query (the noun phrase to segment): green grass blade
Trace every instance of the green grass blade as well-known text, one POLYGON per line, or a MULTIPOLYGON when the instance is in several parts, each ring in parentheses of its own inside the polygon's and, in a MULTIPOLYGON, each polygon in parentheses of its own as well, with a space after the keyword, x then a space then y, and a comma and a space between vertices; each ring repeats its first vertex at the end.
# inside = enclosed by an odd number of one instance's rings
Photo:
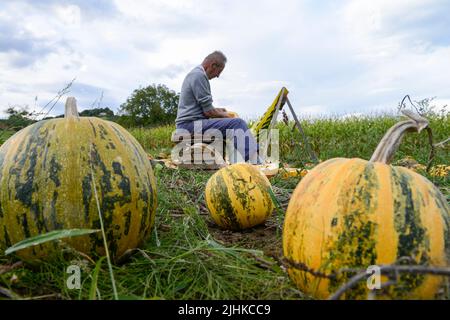
POLYGON ((279 214, 284 215, 284 212, 279 201, 278 200, 272 189, 272 188, 269 187, 268 190, 268 192, 274 205, 276 209, 279 214))
POLYGON ((101 230, 93 229, 66 229, 62 230, 56 230, 43 234, 25 239, 17 243, 10 247, 5 250, 5 255, 11 254, 11 253, 34 246, 42 244, 47 242, 65 238, 79 236, 98 232, 101 230))
POLYGON ((97 296, 97 290, 98 276, 100 269, 102 263, 106 256, 102 256, 97 262, 94 270, 92 276, 92 280, 89 292, 89 300, 96 300, 97 296))

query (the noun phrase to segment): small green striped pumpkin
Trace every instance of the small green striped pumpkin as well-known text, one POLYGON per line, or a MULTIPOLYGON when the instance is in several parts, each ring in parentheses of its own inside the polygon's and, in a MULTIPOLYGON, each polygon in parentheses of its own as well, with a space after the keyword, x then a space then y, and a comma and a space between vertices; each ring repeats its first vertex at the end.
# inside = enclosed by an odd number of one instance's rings
MULTIPOLYGON (((16 133, 0 147, 0 249, 2 250, 24 239, 54 230, 80 228, 100 229, 100 221, 94 189, 95 184, 110 253, 113 258, 118 258, 128 249, 138 247, 150 233, 154 220, 157 202, 156 193, 156 183, 151 165, 145 152, 136 140, 123 128, 118 124, 93 117, 78 117, 75 98, 68 98, 66 105, 66 118, 43 120, 31 125, 16 133)), ((65 239, 67 244, 79 251, 88 254, 105 254, 101 232, 88 235, 65 239)), ((45 259, 61 247, 55 243, 49 243, 18 251, 18 256, 25 260, 45 259)))
POLYGON ((269 180, 253 165, 244 163, 239 163, 224 167, 211 176, 206 185, 205 193, 206 203, 212 218, 218 225, 225 229, 238 230, 249 228, 257 225, 263 223, 272 212, 274 208, 272 200, 269 191, 271 187, 269 180))
MULTIPOLYGON (((283 230, 283 247, 284 255, 290 263, 288 270, 289 275, 301 290, 317 298, 326 298, 335 292, 355 274, 337 272, 345 268, 355 269, 365 271, 370 265, 391 265, 406 257, 415 260, 407 264, 443 267, 447 267, 450 259, 450 224, 449 209, 445 198, 433 184, 422 176, 406 168, 390 166, 389 162, 405 131, 416 128, 419 132, 421 128, 414 119, 399 123, 389 131, 377 149, 371 160, 337 158, 329 160, 317 166, 304 177, 294 191, 287 210, 283 230)), ((442 277, 422 274, 407 274, 401 273, 397 284, 386 288, 379 298, 406 299, 433 299, 443 281, 442 277)), ((368 294, 367 282, 363 280, 353 289, 346 291, 344 299, 366 299, 368 294)), ((387 280, 385 276, 381 276, 382 282, 387 280)))

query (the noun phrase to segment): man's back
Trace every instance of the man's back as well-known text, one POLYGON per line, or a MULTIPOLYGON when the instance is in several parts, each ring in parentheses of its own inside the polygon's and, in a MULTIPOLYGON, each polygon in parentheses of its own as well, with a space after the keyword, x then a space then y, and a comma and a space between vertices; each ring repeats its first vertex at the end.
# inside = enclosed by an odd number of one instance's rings
POLYGON ((185 78, 182 85, 179 102, 176 121, 175 121, 177 125, 184 122, 188 122, 203 119, 207 119, 203 113, 213 109, 212 101, 213 103, 209 81, 203 67, 199 65, 189 72, 185 78))

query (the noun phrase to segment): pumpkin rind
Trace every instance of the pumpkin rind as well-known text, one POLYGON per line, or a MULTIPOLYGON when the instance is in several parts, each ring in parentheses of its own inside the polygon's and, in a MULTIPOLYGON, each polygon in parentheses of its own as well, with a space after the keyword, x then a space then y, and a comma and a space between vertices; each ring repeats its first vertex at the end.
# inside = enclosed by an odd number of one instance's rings
MULTIPOLYGON (((105 231, 111 256, 119 257, 128 249, 139 246, 150 231, 153 224, 157 202, 155 177, 145 152, 136 140, 122 127, 112 122, 92 117, 56 119, 40 121, 18 132, 0 147, 0 248, 3 249, 23 239, 57 229, 88 228, 100 229, 98 210, 92 183, 94 178, 105 227, 105 231)), ((101 233, 64 240, 77 250, 89 254, 94 252, 103 255, 104 251, 101 233)), ((46 244, 19 251, 17 255, 27 260, 46 257, 54 248, 56 244, 46 244)))
POLYGON ((272 212, 274 207, 268 190, 271 186, 269 180, 256 168, 250 164, 241 163, 231 165, 221 169, 211 176, 207 183, 205 193, 206 203, 212 218, 218 225, 226 229, 239 230, 249 228, 257 225, 263 223, 272 212))
MULTIPOLYGON (((410 170, 381 163, 374 163, 359 159, 349 159, 337 158, 326 161, 315 168, 299 183, 293 194, 287 210, 283 230, 283 249, 285 257, 295 262, 304 264, 310 269, 329 275, 343 268, 365 269, 371 265, 393 264, 401 257, 412 257, 419 265, 448 266, 450 247, 449 231, 450 227, 449 208, 443 196, 437 188, 425 178, 410 170)), ((386 298, 405 299, 430 299, 434 297, 442 281, 442 277, 406 274, 401 276, 398 285, 387 288, 386 298)), ((340 274, 336 280, 315 276, 308 272, 289 267, 288 273, 300 289, 318 298, 327 298, 354 274, 340 274)), ((345 298, 352 299, 366 299, 368 291, 364 280, 357 287, 347 292, 345 298)))

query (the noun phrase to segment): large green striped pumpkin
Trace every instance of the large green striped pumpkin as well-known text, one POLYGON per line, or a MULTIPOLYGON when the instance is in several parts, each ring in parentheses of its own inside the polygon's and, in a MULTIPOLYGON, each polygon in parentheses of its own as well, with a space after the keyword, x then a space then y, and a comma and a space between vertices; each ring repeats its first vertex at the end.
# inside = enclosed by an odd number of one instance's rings
POLYGON ((206 203, 212 218, 217 224, 223 228, 233 230, 239 230, 249 228, 255 226, 264 222, 274 209, 272 200, 269 191, 271 187, 269 180, 253 165, 244 163, 239 163, 224 167, 211 176, 206 185, 205 193, 206 203))
MULTIPOLYGON (((284 255, 290 263, 288 270, 290 276, 300 289, 317 298, 327 298, 354 275, 354 273, 337 273, 344 268, 365 270, 372 265, 387 265, 396 263, 400 260, 406 260, 410 264, 441 267, 447 267, 450 260, 450 225, 449 208, 444 197, 432 183, 422 176, 406 168, 391 166, 388 163, 404 131, 415 127, 413 119, 399 124, 396 129, 389 132, 378 148, 371 160, 337 158, 329 160, 319 165, 307 174, 294 191, 287 210, 283 231, 283 247, 284 255)), ((418 274, 405 274, 401 273, 397 284, 389 287, 381 294, 379 298, 408 299, 433 299, 438 291, 443 279, 437 276, 418 274)), ((349 299, 366 299, 368 292, 366 281, 361 281, 356 287, 346 292, 344 298, 349 299)), ((383 275, 382 282, 387 279, 383 275)))
MULTIPOLYGON (((149 234, 153 224, 157 202, 156 195, 156 184, 151 165, 145 152, 136 140, 123 128, 118 124, 93 117, 77 117, 75 99, 68 98, 65 118, 40 121, 19 131, 0 147, 0 249, 2 250, 24 239, 54 230, 78 228, 87 228, 100 229, 99 211, 97 207, 96 193, 103 220, 110 253, 113 258, 118 258, 128 249, 138 247, 149 234)), ((89 235, 66 239, 65 242, 80 252, 103 255, 105 253, 101 232, 89 235)), ((26 260, 45 259, 59 248, 54 242, 19 251, 17 255, 26 260)))

